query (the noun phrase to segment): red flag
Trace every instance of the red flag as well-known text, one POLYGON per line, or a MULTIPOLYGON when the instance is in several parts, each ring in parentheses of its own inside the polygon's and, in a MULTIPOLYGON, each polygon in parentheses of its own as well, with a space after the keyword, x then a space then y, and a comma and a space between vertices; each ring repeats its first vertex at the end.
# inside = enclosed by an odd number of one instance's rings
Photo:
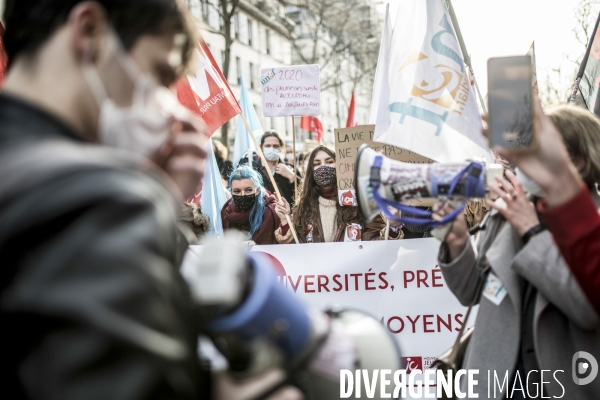
POLYGON ((318 117, 308 116, 303 116, 301 120, 301 129, 309 131, 314 133, 315 138, 319 144, 320 143, 324 134, 322 124, 318 117))
POLYGON ((198 69, 194 75, 189 74, 177 83, 175 89, 180 102, 202 118, 207 126, 207 130, 211 135, 225 123, 235 116, 242 113, 236 99, 204 40, 201 38, 196 49, 198 69))
POLYGON ((356 126, 357 124, 355 121, 355 98, 354 93, 353 91, 349 108, 346 126, 347 128, 356 126))
POLYGON ((189 203, 194 203, 198 205, 199 207, 201 204, 202 192, 203 186, 202 181, 196 191, 196 193, 189 198, 188 198, 186 202, 189 203))
POLYGON ((4 32, 4 28, 2 22, 0 22, 0 87, 2 84, 4 79, 7 63, 7 57, 4 50, 3 40, 2 39, 4 32))

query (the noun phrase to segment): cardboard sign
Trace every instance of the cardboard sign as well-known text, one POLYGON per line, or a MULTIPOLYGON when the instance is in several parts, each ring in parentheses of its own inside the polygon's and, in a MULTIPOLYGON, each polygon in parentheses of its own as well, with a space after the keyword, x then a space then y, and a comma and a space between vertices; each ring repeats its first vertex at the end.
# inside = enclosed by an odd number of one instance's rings
POLYGON ((302 65, 287 67, 280 67, 261 69, 262 98, 263 102, 263 115, 267 117, 290 116, 321 116, 319 66, 315 65, 302 65))
POLYGON ((335 129, 335 143, 338 195, 339 203, 343 206, 356 206, 357 204, 354 179, 357 153, 361 145, 366 144, 373 149, 392 159, 409 163, 431 163, 434 161, 410 151, 391 145, 373 141, 374 129, 375 125, 361 125, 350 128, 335 129))

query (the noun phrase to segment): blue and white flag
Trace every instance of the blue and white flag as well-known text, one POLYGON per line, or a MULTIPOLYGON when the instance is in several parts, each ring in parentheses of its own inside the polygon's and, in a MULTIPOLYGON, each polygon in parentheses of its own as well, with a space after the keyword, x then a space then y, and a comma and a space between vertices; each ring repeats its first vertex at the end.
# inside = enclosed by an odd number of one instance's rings
POLYGON ((205 170, 205 174, 202 183, 202 188, 201 207, 202 213, 208 216, 210 220, 210 227, 207 234, 215 234, 219 236, 223 236, 223 226, 221 216, 221 210, 227 200, 227 198, 218 165, 215 156, 212 141, 208 141, 208 155, 205 170))
POLYGON ((405 0, 400 3, 394 28, 390 50, 390 60, 389 81, 390 91, 388 104, 390 115, 388 125, 380 136, 375 136, 376 140, 403 148, 440 162, 460 162, 477 157, 483 157, 491 163, 493 158, 486 139, 482 135, 482 124, 474 94, 451 22, 443 0, 405 0))
MULTIPOLYGON (((253 133, 248 131, 240 115, 236 120, 236 135, 234 140, 233 165, 236 166, 240 160, 242 158, 251 150, 255 151, 256 149, 252 140, 249 135, 253 133)), ((242 75, 240 77, 241 93, 239 103, 242 113, 246 118, 258 142, 264 132, 261 125, 249 95, 242 75)))
POLYGON ((368 123, 376 125, 374 136, 377 137, 378 135, 377 129, 384 130, 380 134, 384 133, 389 124, 389 111, 388 102, 390 89, 389 86, 389 65, 390 47, 393 31, 390 17, 389 2, 386 7, 385 20, 385 24, 383 30, 373 88, 370 113, 368 123))

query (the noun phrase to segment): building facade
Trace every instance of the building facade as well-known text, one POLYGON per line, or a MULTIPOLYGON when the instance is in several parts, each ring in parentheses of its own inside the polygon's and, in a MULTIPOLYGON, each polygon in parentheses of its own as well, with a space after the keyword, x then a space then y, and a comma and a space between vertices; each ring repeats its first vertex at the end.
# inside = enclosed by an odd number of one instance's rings
MULTIPOLYGON (((307 59, 321 67, 321 118, 325 133, 324 142, 332 145, 334 128, 345 127, 352 90, 355 92, 356 102, 355 120, 361 124, 367 122, 371 97, 372 79, 361 73, 361 63, 351 51, 336 49, 339 44, 339 30, 315 25, 315 17, 308 9, 291 6, 282 6, 278 0, 238 0, 235 15, 230 21, 232 41, 230 53, 230 64, 228 73, 224 72, 235 95, 240 96, 239 75, 243 77, 264 131, 274 129, 285 135, 286 141, 291 142, 293 129, 291 117, 263 117, 260 77, 260 69, 305 64, 307 59), (313 42, 317 48, 317 57, 304 57, 300 54, 311 52, 313 42)), ((219 0, 187 0, 187 5, 200 26, 204 38, 222 69, 224 64, 226 43, 224 35, 225 28, 219 0)), ((365 46, 378 45, 380 36, 366 36, 382 19, 371 0, 333 0, 340 2, 351 2, 356 20, 350 23, 361 24, 358 32, 365 32, 365 37, 357 39, 364 41, 365 46), (365 29, 367 20, 369 29, 365 29), (361 2, 358 7, 354 2, 361 2)), ((298 148, 302 149, 304 141, 312 139, 312 134, 300 129, 300 118, 295 118, 298 148)), ((229 147, 234 141, 236 118, 228 124, 229 147)), ((374 60, 378 57, 375 51, 374 60)))

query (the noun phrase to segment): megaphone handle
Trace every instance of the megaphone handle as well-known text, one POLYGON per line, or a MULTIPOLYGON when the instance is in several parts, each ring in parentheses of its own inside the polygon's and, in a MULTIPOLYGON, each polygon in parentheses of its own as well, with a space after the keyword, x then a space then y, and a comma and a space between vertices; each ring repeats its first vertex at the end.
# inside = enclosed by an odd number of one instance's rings
POLYGON ((386 218, 385 239, 386 241, 389 240, 390 223, 390 220, 386 218))
MULTIPOLYGON (((277 199, 281 202, 282 197, 270 169, 260 147, 252 130, 249 123, 245 117, 242 112, 240 115, 249 133, 249 135, 253 141, 256 148, 257 153, 265 169, 274 188, 277 199)), ((296 244, 300 243, 299 242, 294 226, 291 221, 289 215, 286 215, 286 220, 294 238, 296 244)))

